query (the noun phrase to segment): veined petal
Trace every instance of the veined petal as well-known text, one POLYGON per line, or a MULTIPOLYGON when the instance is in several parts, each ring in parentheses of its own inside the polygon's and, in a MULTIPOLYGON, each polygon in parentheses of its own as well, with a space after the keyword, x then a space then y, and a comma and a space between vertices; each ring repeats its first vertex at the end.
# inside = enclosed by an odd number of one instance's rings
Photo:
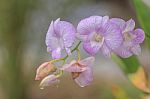
POLYGON ((52 21, 49 27, 48 31, 46 35, 46 39, 45 42, 47 46, 52 46, 52 48, 55 44, 54 43, 54 42, 57 43, 56 46, 57 44, 58 46, 58 42, 56 37, 54 37, 55 33, 54 30, 53 21, 52 21))
POLYGON ((102 21, 102 17, 100 16, 93 16, 86 18, 80 21, 77 27, 78 34, 79 33, 82 35, 87 35, 94 32, 98 32, 97 31, 101 25, 102 21))
POLYGON ((46 43, 47 47, 51 48, 52 50, 58 48, 56 47, 60 47, 60 43, 58 39, 58 38, 52 36, 48 38, 46 38, 46 43))
POLYGON ((133 30, 135 26, 135 21, 132 19, 131 19, 126 22, 126 26, 124 32, 133 31, 133 30))
POLYGON ((108 45, 104 44, 103 45, 100 50, 105 57, 111 57, 111 50, 106 46, 108 45))
POLYGON ((57 37, 61 37, 61 34, 62 36, 60 29, 61 31, 61 27, 57 25, 60 23, 60 18, 59 18, 54 21, 54 25, 52 26, 54 26, 54 30, 57 37))
POLYGON ((143 30, 141 29, 137 29, 132 33, 137 36, 135 37, 134 41, 133 39, 134 44, 139 44, 143 42, 145 38, 145 35, 143 30))
POLYGON ((52 20, 51 22, 48 29, 46 36, 46 38, 48 38, 54 35, 55 34, 54 29, 54 25, 53 27, 54 23, 52 20))
POLYGON ((71 64, 67 64, 63 66, 62 70, 64 70, 70 72, 79 72, 79 73, 84 71, 88 68, 84 67, 80 67, 76 64, 70 65, 71 64))
POLYGON ((76 38, 82 41, 87 41, 88 39, 88 35, 80 35, 78 32, 76 35, 76 38))
POLYGON ((116 54, 123 58, 127 58, 133 55, 129 48, 128 48, 123 45, 122 44, 119 48, 114 51, 116 54))
POLYGON ((52 57, 53 59, 57 59, 61 57, 61 48, 59 47, 53 50, 52 51, 52 57))
POLYGON ((119 18, 111 18, 110 21, 111 22, 115 24, 122 30, 126 29, 125 28, 126 23, 123 19, 119 18))
POLYGON ((109 20, 109 16, 104 16, 103 18, 102 16, 101 27, 103 27, 109 20))
POLYGON ((102 43, 90 42, 84 42, 83 45, 84 50, 89 54, 91 55, 95 55, 99 50, 102 45, 102 43))
POLYGON ((56 83, 59 83, 61 81, 54 75, 49 75, 43 79, 40 84, 41 89, 44 89, 44 87, 49 86, 56 83))
POLYGON ((95 61, 95 57, 89 57, 84 59, 78 62, 84 66, 89 67, 91 67, 92 66, 94 61, 95 61))
POLYGON ((84 87, 89 85, 89 83, 90 85, 93 80, 93 76, 92 69, 91 68, 87 68, 87 70, 83 72, 78 76, 80 77, 78 77, 75 79, 74 79, 77 84, 81 87, 84 87))
POLYGON ((114 24, 109 22, 105 28, 104 39, 105 37, 105 42, 108 47, 113 50, 117 48, 122 44, 123 40, 122 34, 120 30, 117 25, 114 24))
POLYGON ((63 42, 66 48, 67 47, 71 47, 75 40, 75 35, 76 31, 74 27, 71 23, 64 21, 59 21, 58 23, 57 21, 57 25, 56 23, 54 28, 56 32, 60 38, 63 38, 63 42))
POLYGON ((132 47, 131 50, 133 54, 138 55, 141 53, 141 49, 140 45, 136 45, 132 47))

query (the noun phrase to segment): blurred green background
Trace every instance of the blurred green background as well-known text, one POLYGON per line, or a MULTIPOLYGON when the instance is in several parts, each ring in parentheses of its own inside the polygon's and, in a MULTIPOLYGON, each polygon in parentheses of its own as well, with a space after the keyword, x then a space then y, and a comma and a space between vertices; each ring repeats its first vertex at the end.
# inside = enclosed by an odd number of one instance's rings
MULTIPOLYGON (((45 40, 45 36, 49 25, 51 21, 56 19, 60 17, 63 20, 70 21, 76 26, 79 21, 84 18, 93 15, 108 15, 111 17, 115 17, 122 18, 126 20, 133 18, 136 22, 136 27, 143 27, 146 33, 147 38, 146 39, 147 43, 142 45, 142 54, 138 58, 140 62, 147 72, 148 74, 150 70, 149 64, 150 54, 147 45, 150 45, 149 35, 150 33, 150 0, 0 0, 0 99, 143 99, 143 94, 132 85, 119 67, 115 62, 110 59, 105 58, 101 55, 96 55, 96 61, 94 65, 94 81, 90 86, 83 88, 78 87, 72 80, 69 73, 67 73, 62 77, 61 82, 58 87, 54 86, 49 87, 43 90, 39 90, 39 82, 35 81, 34 80, 36 68, 42 63, 46 61, 50 60, 50 55, 46 51, 45 40)), ((82 58, 88 56, 81 47, 82 58)), ((132 66, 133 60, 132 63, 127 62, 132 66)))

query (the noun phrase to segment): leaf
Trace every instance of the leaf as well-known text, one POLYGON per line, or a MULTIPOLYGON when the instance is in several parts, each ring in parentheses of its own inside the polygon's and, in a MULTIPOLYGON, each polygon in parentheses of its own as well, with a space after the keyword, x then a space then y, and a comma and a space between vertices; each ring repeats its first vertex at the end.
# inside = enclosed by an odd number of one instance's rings
POLYGON ((139 89, 146 93, 149 93, 150 95, 150 87, 148 81, 147 76, 143 68, 143 67, 140 66, 137 72, 129 75, 129 78, 133 85, 137 87, 139 89))
POLYGON ((124 72, 124 73, 129 74, 136 72, 138 68, 140 65, 140 64, 136 56, 132 56, 128 58, 122 58, 118 56, 114 55, 112 57, 113 60, 117 62, 117 63, 121 68, 124 72))

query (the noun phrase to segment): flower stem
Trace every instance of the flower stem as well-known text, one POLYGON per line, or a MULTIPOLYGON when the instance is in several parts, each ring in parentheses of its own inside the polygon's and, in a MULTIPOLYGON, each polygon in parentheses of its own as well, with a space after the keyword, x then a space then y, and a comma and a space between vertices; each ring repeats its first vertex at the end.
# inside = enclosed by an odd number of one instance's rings
MULTIPOLYGON (((81 43, 81 41, 75 46, 76 47, 72 49, 71 52, 72 53, 77 50, 78 52, 78 59, 80 59, 80 53, 78 48, 81 43)), ((60 60, 64 61, 63 64, 65 61, 69 56, 67 55, 63 58, 55 59, 48 62, 54 63, 55 62, 62 61, 60 60)))
POLYGON ((77 51, 78 61, 80 61, 81 57, 80 58, 81 54, 80 56, 80 50, 78 48, 77 51))

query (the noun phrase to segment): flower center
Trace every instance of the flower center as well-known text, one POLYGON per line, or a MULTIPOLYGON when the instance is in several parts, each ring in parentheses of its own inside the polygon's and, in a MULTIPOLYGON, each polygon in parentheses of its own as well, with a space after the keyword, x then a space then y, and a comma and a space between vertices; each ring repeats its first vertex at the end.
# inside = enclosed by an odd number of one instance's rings
POLYGON ((95 33, 93 37, 93 41, 100 42, 104 41, 103 40, 103 36, 97 33, 95 33))
POLYGON ((81 72, 72 72, 71 75, 72 73, 72 78, 75 79, 80 76, 81 72))
POLYGON ((134 39, 135 38, 134 35, 130 34, 132 33, 124 32, 126 33, 123 33, 124 40, 126 41, 130 41, 134 39))
MULTIPOLYGON (((73 80, 74 79, 75 79, 80 76, 80 74, 83 72, 71 72, 73 80)), ((76 63, 72 66, 77 66, 82 68, 84 65, 81 64, 77 62, 78 63, 76 63)))

